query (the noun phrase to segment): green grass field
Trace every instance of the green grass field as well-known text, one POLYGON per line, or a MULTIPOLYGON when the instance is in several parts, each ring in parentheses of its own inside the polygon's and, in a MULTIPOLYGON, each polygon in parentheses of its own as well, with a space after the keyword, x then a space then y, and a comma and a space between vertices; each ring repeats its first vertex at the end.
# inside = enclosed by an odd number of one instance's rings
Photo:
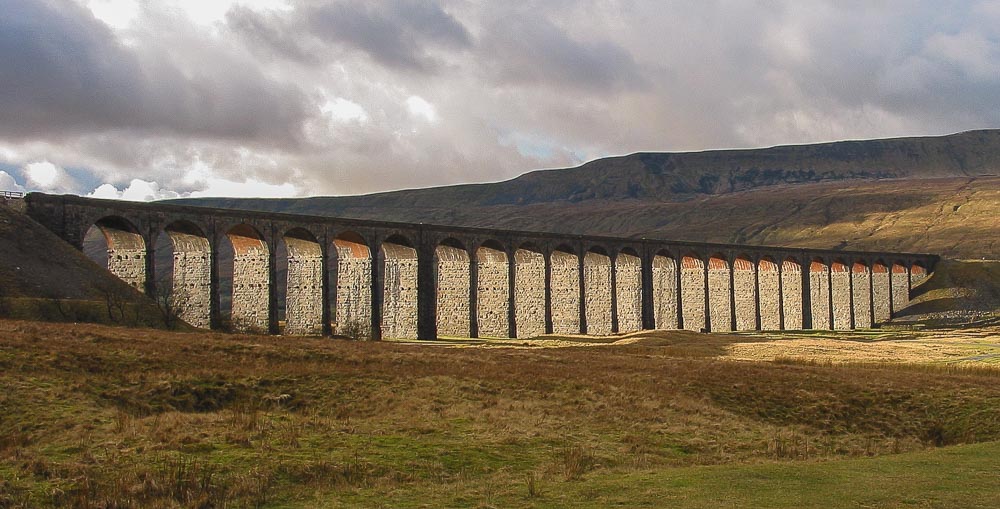
POLYGON ((464 346, 172 332, 91 325, 51 324, 0 320, 0 507, 997 507, 1000 493, 995 483, 1000 443, 1000 371, 992 366, 908 362, 874 364, 740 361, 728 359, 728 344, 775 343, 775 338, 662 332, 631 343, 548 348, 525 342, 464 346))

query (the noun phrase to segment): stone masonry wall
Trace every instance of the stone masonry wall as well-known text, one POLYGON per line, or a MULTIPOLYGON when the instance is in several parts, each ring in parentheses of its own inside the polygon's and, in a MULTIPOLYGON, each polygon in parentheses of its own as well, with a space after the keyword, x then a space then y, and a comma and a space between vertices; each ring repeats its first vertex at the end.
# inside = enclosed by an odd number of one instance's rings
POLYGON ((286 277, 285 322, 284 333, 292 335, 305 335, 322 334, 323 330, 323 301, 322 292, 323 268, 321 248, 317 242, 297 238, 285 237, 288 255, 286 277))
POLYGON ((554 251, 551 255, 551 307, 553 332, 557 334, 576 334, 580 333, 579 313, 580 309, 579 286, 579 270, 577 257, 569 253, 554 251))
POLYGON ((619 253, 615 261, 616 281, 616 291, 618 326, 618 332, 625 333, 642 330, 642 273, 641 260, 637 257, 629 254, 619 253))
POLYGON ((812 325, 812 329, 827 330, 831 329, 829 315, 830 311, 829 306, 829 301, 830 291, 828 277, 829 268, 823 264, 813 262, 809 273, 812 325))
POLYGON ((677 325, 677 308, 675 270, 675 260, 664 256, 655 256, 653 260, 652 273, 653 280, 652 285, 655 325, 656 329, 675 329, 677 325))
POLYGON ((887 269, 883 267, 876 266, 875 272, 872 275, 873 300, 874 304, 874 319, 875 323, 885 323, 891 318, 889 289, 889 275, 887 269))
POLYGON ((683 325, 685 330, 700 331, 706 327, 704 271, 702 261, 694 258, 685 257, 682 261, 681 278, 683 325))
POLYGON ((507 338, 509 334, 508 322, 509 302, 509 277, 507 257, 503 251, 483 247, 478 249, 477 254, 478 279, 477 284, 477 307, 478 333, 479 337, 498 338, 507 338))
POLYGON ((799 330, 803 328, 803 306, 802 279, 801 266, 795 262, 789 261, 784 261, 782 267, 781 277, 782 293, 782 303, 784 319, 784 330, 799 330))
POLYGON ((439 336, 470 337, 470 261, 466 250, 444 245, 436 247, 437 315, 437 331, 439 336))
POLYGON ((592 335, 606 335, 611 333, 612 329, 611 303, 612 288, 611 273, 612 269, 609 257, 598 253, 588 252, 584 258, 584 271, 587 325, 587 334, 592 335))
POLYGON ((892 269, 891 280, 892 302, 893 314, 897 313, 908 305, 909 299, 908 275, 904 266, 894 265, 892 269))
POLYGON ((232 289, 232 304, 231 319, 233 328, 242 331, 266 332, 268 328, 269 296, 269 254, 265 245, 260 240, 244 238, 243 246, 234 246, 232 289))
POLYGON ((383 338, 417 339, 417 280, 418 262, 416 250, 408 247, 395 244, 383 244, 384 258, 384 267, 382 329, 381 333, 383 338))
POLYGON ((871 295, 870 287, 871 279, 867 267, 857 267, 852 271, 853 285, 854 315, 856 328, 872 328, 871 295))
POLYGON ((742 331, 756 329, 757 299, 757 293, 754 276, 754 264, 748 260, 740 258, 736 260, 733 265, 734 270, 733 277, 734 293, 736 308, 736 329, 742 331))
POLYGON ((184 233, 168 231, 173 247, 173 267, 171 297, 180 308, 180 318, 194 327, 207 328, 211 326, 211 275, 210 247, 207 238, 184 233))
POLYGON ((711 258, 709 266, 708 282, 710 314, 711 321, 710 325, 711 331, 723 332, 732 330, 729 269, 728 265, 724 260, 717 258, 711 258))
POLYGON ((850 330, 851 326, 851 274, 848 267, 835 263, 833 266, 833 271, 831 279, 832 289, 831 287, 833 306, 834 330, 850 330))
POLYGON ((146 251, 144 241, 140 235, 127 231, 105 226, 98 226, 105 239, 107 247, 107 267, 109 271, 131 286, 141 291, 145 291, 146 269, 146 251))
POLYGON ((358 243, 338 239, 333 242, 337 255, 337 275, 334 316, 336 334, 345 334, 355 332, 364 337, 371 337, 371 266, 370 253, 367 247, 358 243))
POLYGON ((515 315, 517 338, 535 337, 545 333, 545 260, 543 254, 523 249, 515 251, 514 259, 516 264, 515 273, 515 315))
POLYGON ((780 281, 778 267, 775 263, 767 260, 762 260, 758 265, 759 302, 761 326, 761 330, 777 330, 781 329, 780 315, 781 309, 780 288, 780 281))

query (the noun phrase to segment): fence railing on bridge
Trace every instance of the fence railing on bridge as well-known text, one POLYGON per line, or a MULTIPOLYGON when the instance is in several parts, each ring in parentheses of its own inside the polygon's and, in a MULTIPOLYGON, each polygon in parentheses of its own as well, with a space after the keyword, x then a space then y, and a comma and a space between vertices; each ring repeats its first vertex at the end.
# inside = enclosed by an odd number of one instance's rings
POLYGON ((25 192, 0 190, 0 197, 9 198, 24 198, 25 192))

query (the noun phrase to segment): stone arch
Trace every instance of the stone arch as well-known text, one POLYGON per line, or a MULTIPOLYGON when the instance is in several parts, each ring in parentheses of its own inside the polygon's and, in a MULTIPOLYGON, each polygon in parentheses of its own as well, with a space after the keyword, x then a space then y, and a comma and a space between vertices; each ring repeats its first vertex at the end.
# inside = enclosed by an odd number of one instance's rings
POLYGON ((852 309, 851 303, 852 299, 851 288, 851 274, 850 267, 841 259, 837 257, 830 266, 831 275, 830 279, 831 289, 830 287, 833 321, 833 328, 837 330, 850 330, 852 309))
POLYGON ((163 229, 164 235, 159 236, 156 245, 157 290, 159 299, 169 299, 171 305, 177 309, 179 317, 192 326, 203 328, 211 328, 211 246, 208 238, 200 227, 189 221, 179 220, 169 224, 163 229))
POLYGON ((569 246, 559 245, 550 255, 551 303, 552 329, 554 334, 577 334, 581 332, 580 321, 580 287, 579 258, 569 246))
POLYGON ((660 250, 654 256, 652 262, 652 285, 655 329, 674 329, 678 327, 677 306, 677 266, 675 258, 666 250, 660 250))
POLYGON ((226 231, 227 245, 233 256, 219 258, 231 261, 231 265, 220 271, 220 290, 224 276, 229 276, 226 293, 221 292, 223 309, 228 307, 228 311, 225 315, 233 330, 247 332, 268 332, 270 324, 270 252, 262 234, 252 226, 242 223, 226 231))
POLYGON ((830 318, 830 287, 829 283, 830 271, 828 264, 821 258, 817 257, 810 262, 809 281, 812 323, 812 329, 830 330, 832 328, 830 318))
POLYGON ((780 275, 779 266, 771 256, 764 256, 757 263, 758 294, 760 325, 761 330, 781 330, 781 308, 782 304, 780 275))
POLYGON ((707 328, 705 302, 706 298, 705 275, 705 265, 703 260, 697 255, 693 253, 688 253, 681 258, 681 307, 683 328, 687 330, 700 331, 707 328))
POLYGON ((381 243, 379 255, 382 261, 383 276, 383 290, 381 336, 385 338, 396 338, 417 339, 417 296, 418 254, 408 239, 402 235, 394 234, 381 243))
POLYGON ((708 271, 708 282, 710 331, 732 331, 732 323, 730 267, 729 261, 723 254, 717 253, 709 256, 708 271))
MULTIPOLYGON (((641 260, 637 252, 630 248, 623 248, 615 258, 615 286, 618 326, 618 332, 625 333, 642 330, 642 300, 643 296, 642 273, 642 265, 641 260)), ((589 317, 588 319, 588 332, 589 330, 589 317)))
POLYGON ((336 283, 335 294, 331 300, 334 304, 333 316, 335 323, 334 332, 339 335, 354 336, 361 338, 370 338, 372 322, 372 274, 371 251, 368 243, 362 235, 352 231, 345 231, 337 235, 332 242, 336 258, 336 283))
POLYGON ((804 299, 802 285, 803 268, 801 263, 795 257, 789 256, 782 261, 781 272, 781 301, 783 321, 782 326, 784 330, 798 330, 803 329, 803 305, 804 299))
POLYGON ((862 260, 856 260, 851 267, 851 276, 854 320, 853 323, 854 328, 871 328, 873 324, 872 313, 872 282, 870 269, 866 262, 862 260))
POLYGON ((545 315, 546 311, 545 282, 545 258, 540 248, 531 244, 523 244, 514 252, 515 274, 515 294, 514 298, 516 331, 518 338, 534 337, 544 334, 546 330, 545 315))
POLYGON ((470 320, 471 280, 469 253, 461 242, 452 237, 441 241, 435 249, 435 264, 437 332, 439 336, 469 337, 471 335, 470 320))
POLYGON ((609 335, 612 331, 612 266, 610 257, 604 248, 595 246, 590 249, 585 253, 583 266, 584 276, 585 313, 587 326, 586 332, 591 335, 609 335))
POLYGON ((909 272, 904 261, 896 260, 892 265, 890 269, 891 292, 892 298, 892 313, 895 314, 907 306, 909 301, 909 272))
POLYGON ((732 265, 733 273, 733 292, 735 308, 736 331, 757 330, 757 292, 755 276, 755 265, 750 256, 746 254, 741 254, 735 258, 732 265))
POLYGON ((879 259, 874 262, 871 269, 873 313, 873 323, 883 323, 888 321, 891 317, 891 309, 889 267, 883 260, 879 259))
POLYGON ((284 280, 278 283, 282 298, 278 299, 279 310, 283 310, 284 325, 282 329, 284 334, 295 335, 319 335, 323 333, 323 249, 313 233, 303 228, 291 228, 279 240, 278 258, 276 260, 279 274, 284 273, 284 280))
POLYGON ((134 288, 140 291, 145 291, 147 278, 146 243, 139 231, 129 220, 119 216, 106 216, 92 223, 84 236, 83 247, 84 253, 91 259, 134 288))
POLYGON ((476 309, 478 337, 503 338, 509 337, 509 295, 510 289, 508 256, 502 245, 494 240, 488 240, 480 245, 476 252, 477 276, 476 309))

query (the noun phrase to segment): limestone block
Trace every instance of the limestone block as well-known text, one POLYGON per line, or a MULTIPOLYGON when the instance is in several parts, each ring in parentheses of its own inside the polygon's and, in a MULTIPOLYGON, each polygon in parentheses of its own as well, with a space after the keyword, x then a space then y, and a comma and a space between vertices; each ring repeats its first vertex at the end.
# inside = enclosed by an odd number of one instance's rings
POLYGON ((641 262, 638 257, 626 254, 618 254, 615 264, 616 278, 616 293, 618 324, 618 332, 625 333, 642 330, 642 272, 641 262))
POLYGON ((515 253, 515 317, 517 333, 517 337, 521 338, 538 336, 545 333, 545 260, 543 254, 519 248, 515 253))
POLYGON ((580 304, 579 271, 578 260, 575 255, 559 251, 554 251, 551 256, 551 300, 553 332, 557 334, 580 334, 580 304))
POLYGON ((506 253, 498 250, 486 248, 480 248, 477 252, 477 309, 478 331, 479 337, 492 338, 507 338, 509 334, 508 320, 509 310, 509 273, 506 253))
POLYGON ((656 329, 675 329, 677 325, 677 312, 676 265, 674 259, 663 256, 656 256, 653 260, 652 274, 653 278, 652 286, 655 324, 656 329))
POLYGON ((611 333, 612 326, 611 313, 611 297, 612 293, 610 257, 597 253, 587 252, 584 258, 584 271, 587 329, 588 335, 606 335, 611 333))

